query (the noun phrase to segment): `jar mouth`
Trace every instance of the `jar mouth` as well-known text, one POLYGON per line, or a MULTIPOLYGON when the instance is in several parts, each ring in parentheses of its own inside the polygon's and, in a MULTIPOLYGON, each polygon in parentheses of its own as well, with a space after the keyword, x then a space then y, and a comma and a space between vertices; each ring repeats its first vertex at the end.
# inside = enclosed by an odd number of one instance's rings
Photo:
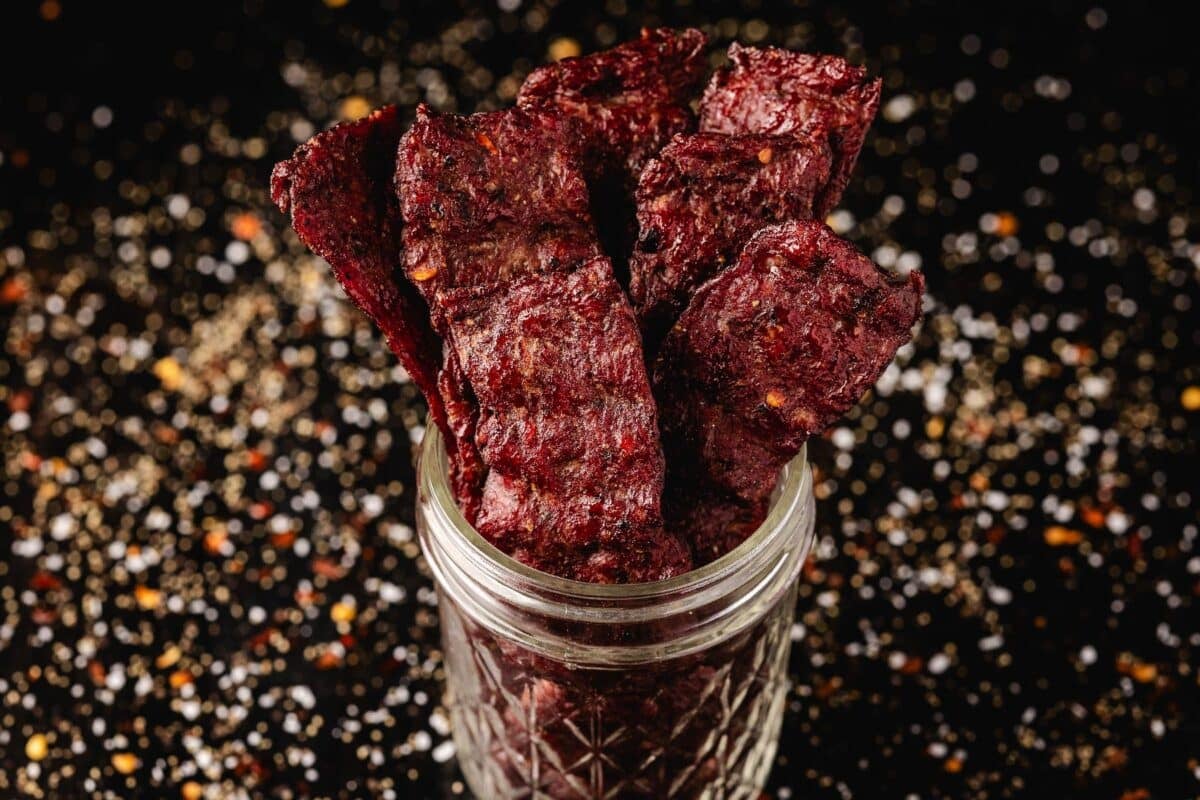
POLYGON ((664 596, 693 595, 711 585, 725 583, 733 576, 755 566, 754 561, 774 559, 777 554, 765 545, 783 535, 791 536, 800 531, 803 539, 792 544, 799 548, 800 563, 806 558, 814 537, 814 525, 796 523, 799 517, 813 514, 811 472, 808 467, 806 443, 792 461, 782 470, 766 517, 759 527, 736 548, 712 562, 669 579, 641 583, 603 584, 583 582, 557 576, 533 568, 511 557, 486 540, 464 517, 456 502, 448 480, 449 464, 440 430, 431 424, 426 427, 420 448, 418 471, 419 492, 431 500, 428 507, 440 517, 440 528, 461 538, 462 547, 453 548, 506 585, 527 587, 539 593, 552 594, 567 602, 574 600, 587 606, 602 602, 637 605, 664 596))

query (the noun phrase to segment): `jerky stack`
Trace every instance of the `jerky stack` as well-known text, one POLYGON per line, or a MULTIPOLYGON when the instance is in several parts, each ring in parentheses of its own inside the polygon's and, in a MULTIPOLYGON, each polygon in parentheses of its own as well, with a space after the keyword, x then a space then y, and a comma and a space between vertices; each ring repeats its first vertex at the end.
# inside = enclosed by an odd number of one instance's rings
POLYGON ((393 108, 320 134, 275 170, 272 193, 305 242, 328 261, 351 299, 377 323, 422 392, 448 444, 455 495, 466 518, 495 545, 529 565, 565 577, 594 582, 637 582, 670 577, 728 552, 760 523, 778 472, 805 442, 845 412, 877 378, 920 315, 921 276, 892 280, 820 222, 839 200, 877 107, 880 85, 840 58, 731 46, 730 64, 713 75, 695 116, 690 108, 705 73, 704 34, 658 29, 608 51, 543 67, 528 76, 514 109, 469 116, 441 115, 421 106, 407 134, 393 108))
POLYGON ((802 54, 774 48, 746 48, 734 43, 728 51, 729 64, 714 74, 700 104, 700 134, 676 137, 643 172, 637 190, 638 242, 631 264, 631 292, 649 348, 655 353, 654 378, 668 468, 665 504, 669 526, 688 537, 696 563, 706 563, 732 550, 762 522, 781 467, 794 458, 808 437, 823 430, 854 405, 880 375, 919 318, 924 279, 916 272, 907 280, 890 280, 865 257, 819 222, 838 204, 879 104, 880 81, 867 81, 866 72, 834 56, 802 54))
POLYGON ((429 401, 431 417, 447 439, 455 495, 466 518, 497 547, 538 569, 586 582, 656 581, 686 571, 692 566, 687 542, 664 528, 661 509, 665 470, 654 402, 637 322, 593 224, 592 208, 598 209, 618 244, 609 247, 625 273, 627 254, 618 242, 632 238, 632 188, 643 164, 675 133, 694 129, 696 122, 687 102, 704 77, 703 34, 654 29, 611 51, 546 67, 530 75, 517 109, 462 117, 419 108, 412 128, 401 138, 393 108, 322 134, 275 170, 274 197, 308 245, 328 260, 351 298, 377 322, 429 401))

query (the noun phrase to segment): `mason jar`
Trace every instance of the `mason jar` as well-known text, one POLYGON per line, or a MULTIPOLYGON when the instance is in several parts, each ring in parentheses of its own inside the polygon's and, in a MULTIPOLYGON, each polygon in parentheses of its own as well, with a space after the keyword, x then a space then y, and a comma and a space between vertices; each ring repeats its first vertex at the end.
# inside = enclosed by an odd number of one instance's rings
POLYGON ((460 765, 471 790, 480 798, 756 798, 763 787, 775 756, 788 688, 787 671, 798 574, 813 540, 814 500, 805 450, 783 471, 766 521, 742 545, 718 560, 673 579, 645 584, 603 585, 566 580, 529 568, 497 550, 469 525, 458 510, 448 483, 448 461, 439 432, 431 426, 425 434, 418 469, 418 528, 421 545, 436 581, 446 673, 446 698, 460 765))

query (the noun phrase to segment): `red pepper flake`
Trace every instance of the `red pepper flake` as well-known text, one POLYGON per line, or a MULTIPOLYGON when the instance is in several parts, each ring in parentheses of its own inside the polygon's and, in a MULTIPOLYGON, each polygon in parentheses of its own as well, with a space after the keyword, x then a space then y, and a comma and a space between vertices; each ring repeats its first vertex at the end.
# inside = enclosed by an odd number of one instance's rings
POLYGON ((296 533, 292 530, 271 534, 271 544, 275 547, 281 549, 286 549, 291 547, 294 543, 296 539, 296 533))
POLYGON ((7 306, 13 305, 25 299, 25 295, 28 294, 29 289, 25 287, 25 282, 18 278, 8 278, 0 287, 0 302, 7 306))
POLYGON ((1079 544, 1083 538, 1082 532, 1062 526, 1055 525, 1047 528, 1044 532, 1044 539, 1046 543, 1051 546, 1071 546, 1079 544))
POLYGON ((498 155, 499 152, 492 140, 486 133, 480 131, 475 134, 476 141, 486 149, 493 155, 498 155))
POLYGON ((339 580, 345 576, 345 570, 332 560, 323 557, 313 558, 312 567, 314 574, 333 580, 339 580))
POLYGON ((330 650, 327 650, 319 656, 316 661, 316 667, 321 670, 328 670, 342 667, 343 661, 337 654, 330 650))
POLYGON ((253 239, 261 233, 262 229, 262 224, 258 217, 255 213, 247 211, 234 216, 231 222, 231 232, 237 238, 244 241, 248 241, 253 239))
POLYGON ((62 585, 60 580, 51 573, 41 570, 36 573, 30 578, 29 587, 36 591, 47 591, 60 589, 62 585))
POLYGON ((252 449, 247 452, 247 464, 250 469, 254 471, 262 471, 267 466, 267 458, 262 452, 256 449, 252 449))

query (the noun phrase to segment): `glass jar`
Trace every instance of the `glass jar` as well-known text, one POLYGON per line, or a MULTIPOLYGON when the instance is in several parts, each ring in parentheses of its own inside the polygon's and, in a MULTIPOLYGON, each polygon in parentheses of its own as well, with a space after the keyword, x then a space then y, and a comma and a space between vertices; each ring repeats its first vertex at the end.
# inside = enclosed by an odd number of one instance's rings
POLYGON ((447 680, 447 701, 460 764, 470 787, 478 798, 754 798, 762 790, 775 755, 788 686, 787 670, 797 577, 813 540, 814 500, 805 450, 783 471, 770 512, 761 527, 736 549, 714 562, 670 580, 644 584, 598 585, 561 579, 527 567, 494 548, 465 521, 454 502, 447 478, 447 460, 439 433, 431 426, 424 437, 418 471, 418 528, 422 549, 436 579, 447 680))

